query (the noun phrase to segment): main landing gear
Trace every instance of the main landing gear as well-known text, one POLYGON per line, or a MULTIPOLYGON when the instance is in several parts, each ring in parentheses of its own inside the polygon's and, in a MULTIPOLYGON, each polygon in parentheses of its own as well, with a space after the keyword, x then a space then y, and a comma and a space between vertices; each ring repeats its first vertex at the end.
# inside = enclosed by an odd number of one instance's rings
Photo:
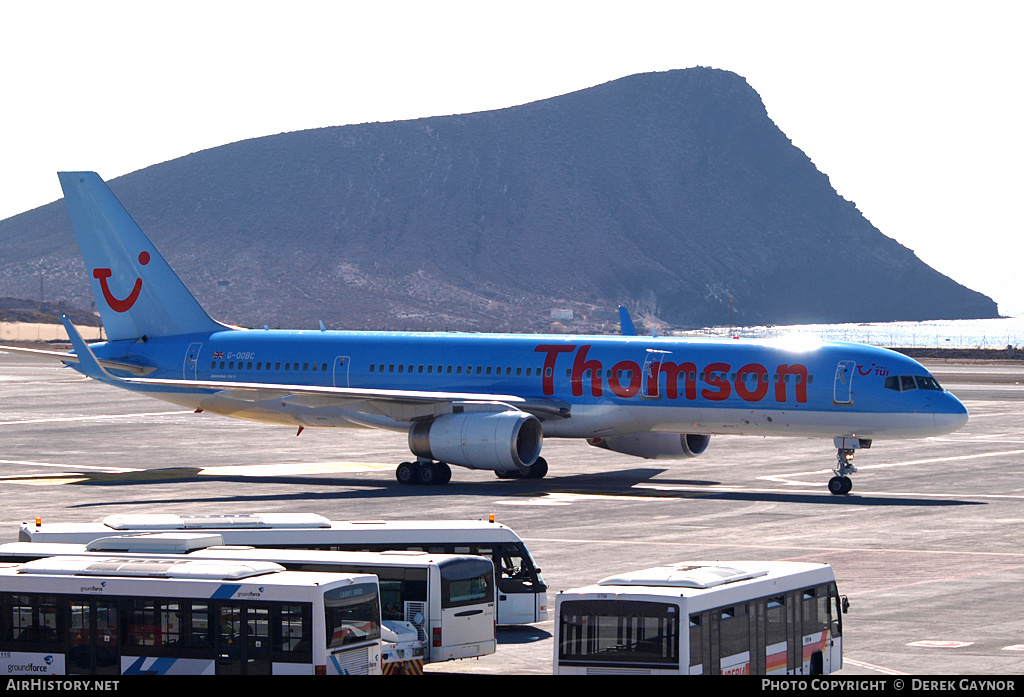
POLYGON ((852 488, 852 481, 848 475, 856 472, 857 468, 852 463, 856 448, 870 448, 871 441, 866 439, 850 438, 835 438, 834 441, 837 448, 837 465, 833 470, 834 476, 828 481, 828 489, 832 495, 848 495, 852 488))
MULTIPOLYGON (((446 484, 451 480, 452 472, 450 467, 447 463, 425 459, 419 459, 415 462, 403 462, 396 469, 395 475, 398 482, 404 485, 441 485, 446 484)), ((538 458, 533 464, 525 469, 508 471, 496 470, 495 474, 502 479, 541 479, 547 474, 548 466, 545 458, 538 458)))
POLYGON ((438 485, 446 484, 450 481, 452 474, 450 467, 447 463, 428 460, 419 460, 415 463, 403 462, 396 468, 396 478, 399 483, 405 485, 411 484, 438 485))

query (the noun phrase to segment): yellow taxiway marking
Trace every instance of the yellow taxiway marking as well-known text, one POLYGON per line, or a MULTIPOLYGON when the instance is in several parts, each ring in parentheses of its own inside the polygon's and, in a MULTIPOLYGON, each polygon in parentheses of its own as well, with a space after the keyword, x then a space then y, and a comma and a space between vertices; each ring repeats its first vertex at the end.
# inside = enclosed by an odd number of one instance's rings
POLYGON ((12 460, 0 459, 0 465, 25 465, 39 467, 55 467, 78 472, 82 470, 97 471, 107 473, 125 473, 142 471, 138 468, 130 468, 118 467, 81 465, 66 463, 54 463, 25 460, 12 460))

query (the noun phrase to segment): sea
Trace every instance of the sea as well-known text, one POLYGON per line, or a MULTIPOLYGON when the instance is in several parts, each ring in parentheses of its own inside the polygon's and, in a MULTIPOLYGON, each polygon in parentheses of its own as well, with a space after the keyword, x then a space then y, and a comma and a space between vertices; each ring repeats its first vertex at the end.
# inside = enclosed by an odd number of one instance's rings
POLYGON ((828 341, 849 341, 884 347, 899 348, 1003 349, 1024 347, 1024 316, 968 320, 939 320, 912 322, 904 321, 896 322, 834 324, 779 325, 742 327, 712 327, 685 333, 692 336, 755 338, 772 338, 792 336, 811 336, 828 341))

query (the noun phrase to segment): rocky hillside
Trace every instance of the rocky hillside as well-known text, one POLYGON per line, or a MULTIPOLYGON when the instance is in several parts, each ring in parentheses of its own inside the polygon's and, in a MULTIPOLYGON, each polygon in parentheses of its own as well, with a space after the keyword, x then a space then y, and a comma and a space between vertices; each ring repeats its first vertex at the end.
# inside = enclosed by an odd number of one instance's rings
MULTIPOLYGON (((111 187, 215 318, 237 324, 313 328, 321 318, 331 328, 402 329, 547 330, 553 309, 573 310, 572 331, 614 328, 618 303, 677 327, 730 323, 743 325, 996 317, 996 303, 940 274, 871 225, 769 118, 760 97, 743 78, 729 72, 695 68, 629 77, 552 99, 497 111, 301 131, 239 142, 189 155, 117 178, 111 187)), ((0 295, 29 297, 43 274, 48 294, 87 309, 93 303, 65 208, 59 201, 0 222, 0 295)))

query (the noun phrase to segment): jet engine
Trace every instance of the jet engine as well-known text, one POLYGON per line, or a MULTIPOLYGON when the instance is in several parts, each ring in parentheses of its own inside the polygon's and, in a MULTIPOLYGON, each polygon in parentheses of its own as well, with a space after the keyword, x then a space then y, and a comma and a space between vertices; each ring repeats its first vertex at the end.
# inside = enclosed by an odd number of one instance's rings
POLYGON ((416 423, 409 431, 409 446, 412 453, 420 457, 474 469, 502 471, 519 471, 533 464, 540 455, 543 438, 542 424, 535 416, 521 411, 509 410, 501 412, 469 412, 446 414, 429 421, 416 423))
POLYGON ((635 433, 629 435, 604 438, 596 438, 588 439, 589 444, 616 452, 647 459, 680 459, 694 457, 703 453, 710 442, 710 435, 657 433, 635 433))

